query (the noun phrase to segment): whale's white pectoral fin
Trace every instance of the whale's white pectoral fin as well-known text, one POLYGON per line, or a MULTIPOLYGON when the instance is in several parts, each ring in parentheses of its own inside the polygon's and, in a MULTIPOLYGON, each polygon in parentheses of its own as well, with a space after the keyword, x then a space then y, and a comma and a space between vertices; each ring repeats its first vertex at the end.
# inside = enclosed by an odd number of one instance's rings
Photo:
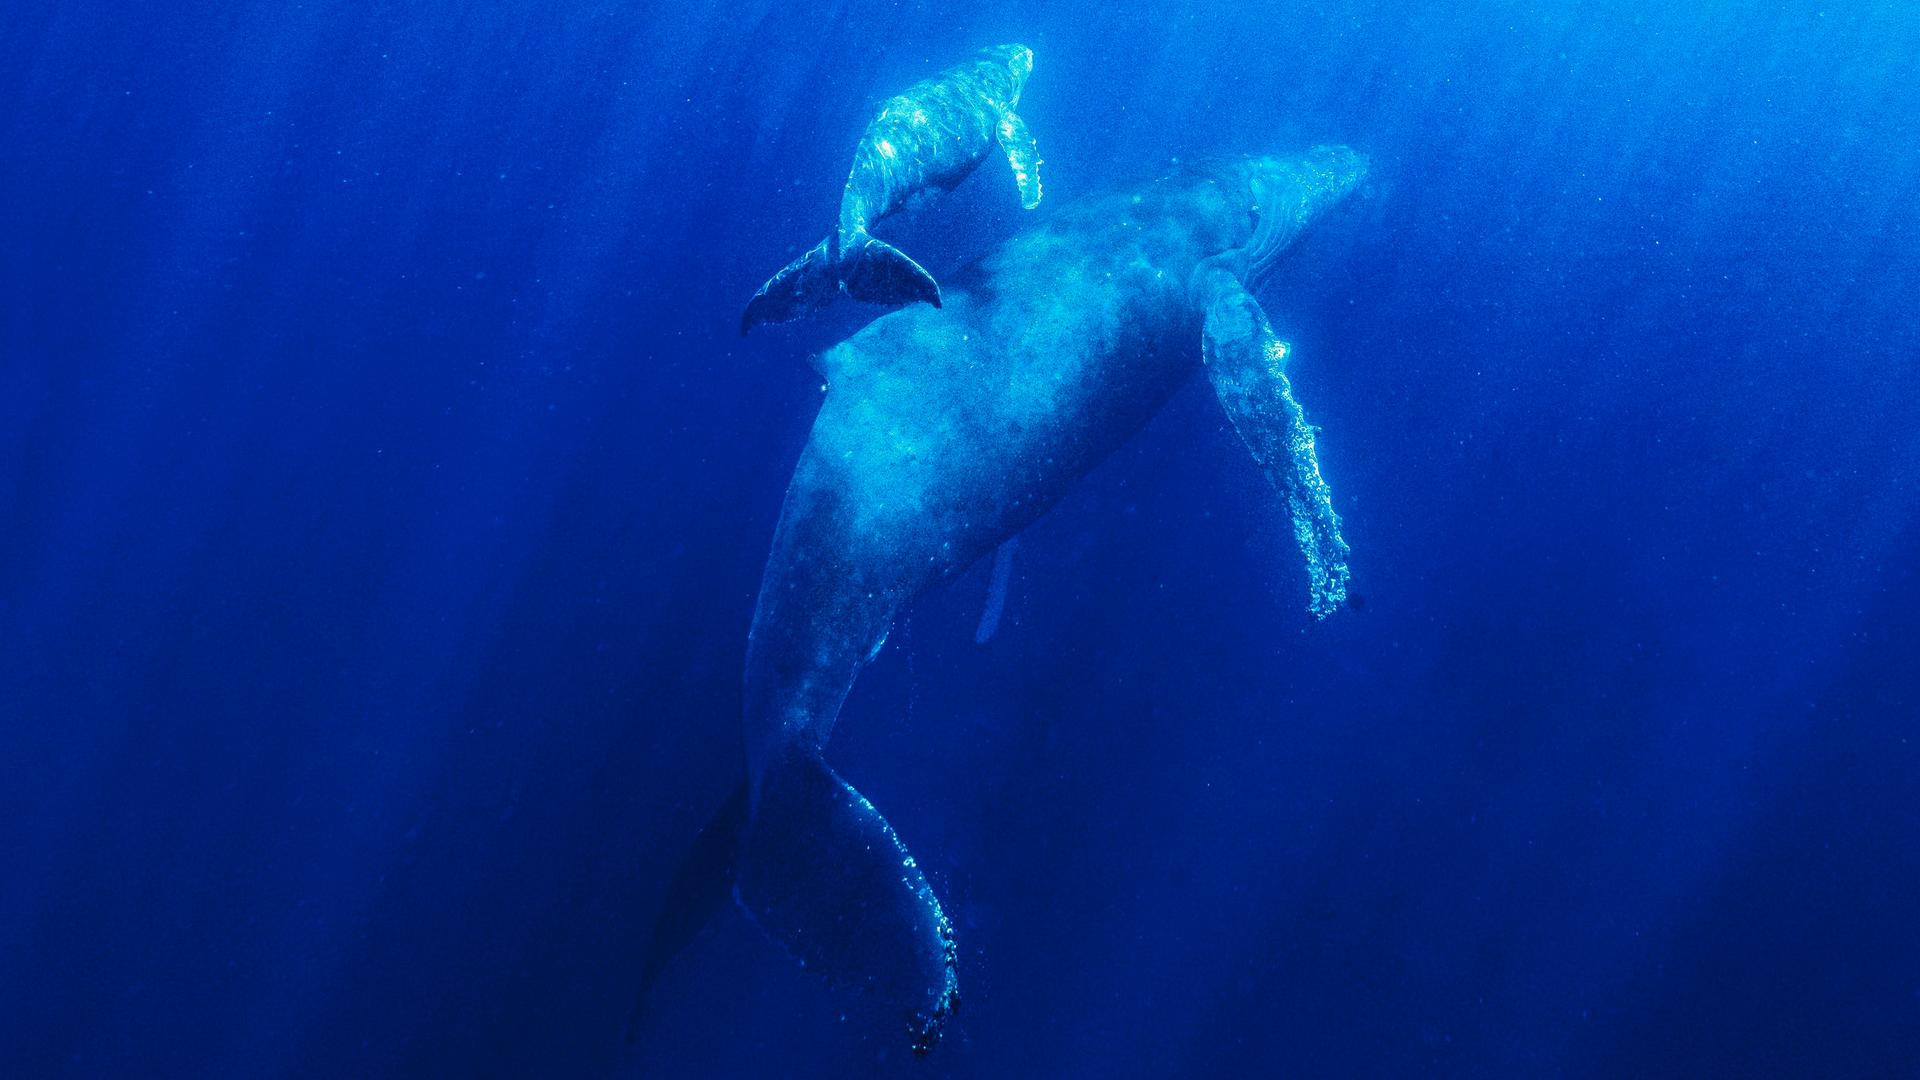
POLYGON ((1336 610, 1346 599, 1349 548, 1342 538, 1330 491, 1318 468, 1314 428, 1310 427, 1283 371, 1289 347, 1275 335, 1263 310, 1238 280, 1223 271, 1210 275, 1202 351, 1208 376, 1235 430, 1287 504, 1297 540, 1308 563, 1311 611, 1322 619, 1336 610))
POLYGON ((1033 209, 1039 205, 1042 195, 1037 146, 1024 121, 1010 110, 1003 113, 997 128, 998 141, 1009 160, 1024 208, 1033 209))

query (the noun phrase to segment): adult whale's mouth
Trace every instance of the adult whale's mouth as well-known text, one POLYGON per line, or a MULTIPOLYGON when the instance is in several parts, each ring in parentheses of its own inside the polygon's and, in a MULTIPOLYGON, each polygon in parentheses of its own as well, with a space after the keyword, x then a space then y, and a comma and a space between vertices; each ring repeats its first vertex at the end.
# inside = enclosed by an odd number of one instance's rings
POLYGON ((1288 157, 1262 157, 1249 160, 1247 181, 1255 219, 1254 233, 1247 246, 1248 286, 1256 290, 1271 271, 1279 255, 1332 206, 1349 196, 1364 181, 1370 166, 1369 158, 1343 145, 1317 147, 1303 155, 1288 157))

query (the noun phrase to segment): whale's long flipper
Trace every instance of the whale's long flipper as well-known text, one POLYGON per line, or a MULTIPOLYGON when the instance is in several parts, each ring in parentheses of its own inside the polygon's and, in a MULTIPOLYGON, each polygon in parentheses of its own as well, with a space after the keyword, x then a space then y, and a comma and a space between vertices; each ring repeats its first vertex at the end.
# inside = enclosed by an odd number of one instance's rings
POLYGON ((916 1053, 930 1050, 957 1004, 956 955, 952 928, 920 869, 883 816, 811 750, 795 747, 767 767, 740 859, 734 894, 743 908, 807 967, 837 982, 862 986, 906 1007, 909 1034, 916 1053))
POLYGON ((996 130, 999 144, 1009 160, 1024 208, 1030 210, 1038 207, 1042 196, 1037 145, 1022 118, 1008 109, 1002 116, 996 130))
POLYGON ((1263 310, 1237 279, 1224 272, 1213 272, 1206 281, 1208 299, 1202 350, 1209 378, 1233 426, 1287 504, 1297 540, 1308 562, 1311 611, 1322 619, 1336 610, 1346 599, 1349 548, 1342 538, 1330 491, 1318 468, 1314 435, 1283 371, 1289 347, 1276 336, 1263 310))

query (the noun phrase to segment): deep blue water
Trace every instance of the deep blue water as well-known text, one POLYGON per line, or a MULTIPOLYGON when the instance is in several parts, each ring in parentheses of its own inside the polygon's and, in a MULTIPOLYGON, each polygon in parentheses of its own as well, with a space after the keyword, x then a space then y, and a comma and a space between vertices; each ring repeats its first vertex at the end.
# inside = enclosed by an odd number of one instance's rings
MULTIPOLYGON (((0 23, 0 876, 0 1073, 9 1076, 1920 1076, 1920 369, 1919 17, 1907 3, 1203 4, 462 5, 213 3, 12 8, 0 23), (728 911, 670 972, 641 1045, 622 1043, 644 942, 675 863, 737 776, 744 638, 781 495, 820 395, 805 359, 875 314, 856 305, 742 341, 737 318, 758 283, 827 228, 856 137, 877 100, 982 45, 1017 39, 1038 54, 1022 108, 1046 158, 1047 214, 1081 195, 1151 180, 1176 159, 1344 141, 1373 156, 1373 181, 1349 222, 1302 245, 1262 298, 1289 340, 1366 605, 1314 624, 1281 512, 1200 379, 1021 540, 996 637, 976 645, 988 567, 922 600, 854 690, 830 753, 905 835, 958 923, 965 1008, 924 1062, 728 911)), ((1024 226, 1003 167, 994 164, 892 233, 940 275, 1024 226)))

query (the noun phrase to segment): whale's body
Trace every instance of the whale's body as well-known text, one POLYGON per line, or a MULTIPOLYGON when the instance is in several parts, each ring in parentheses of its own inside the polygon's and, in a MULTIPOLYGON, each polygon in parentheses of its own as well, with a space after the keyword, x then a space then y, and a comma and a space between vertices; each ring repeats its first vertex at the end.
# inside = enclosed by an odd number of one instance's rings
POLYGON ((1288 501, 1315 580, 1316 611, 1344 596, 1344 545, 1314 461, 1312 436, 1280 370, 1285 354, 1246 288, 1309 223, 1358 184, 1366 161, 1344 148, 1323 148, 1298 158, 1247 158, 1179 172, 1138 192, 1089 199, 1028 230, 953 276, 944 307, 913 306, 885 315, 817 359, 828 390, 789 486, 754 614, 745 673, 746 794, 705 833, 702 851, 740 836, 732 868, 736 899, 750 916, 814 971, 875 990, 902 1008, 916 1049, 930 1048, 958 1000, 952 929, 924 876, 881 814, 824 763, 824 749, 855 676, 881 647, 896 615, 916 594, 961 572, 1032 522, 1149 419, 1204 364, 1236 428, 1288 501))
MULTIPOLYGON (((1176 173, 1139 192, 1086 198, 955 274, 944 308, 915 306, 887 314, 817 358, 828 390, 790 484, 754 615, 747 669, 749 754, 794 737, 824 743, 853 672, 824 679, 827 655, 864 659, 878 648, 899 606, 928 587, 959 573, 1038 517, 1149 419, 1202 365, 1202 331, 1208 308, 1195 275, 1253 243, 1259 211, 1246 176, 1266 158, 1176 173)), ((1330 184, 1343 195, 1365 164, 1342 148, 1330 184)), ((1319 188, 1301 196, 1329 201, 1319 188)))
POLYGON ((1142 194, 1085 200, 954 276, 943 308, 917 306, 888 314, 818 358, 829 390, 794 472, 761 589, 748 663, 750 741, 809 736, 824 741, 834 717, 825 697, 804 703, 789 698, 812 685, 786 676, 828 652, 863 659, 876 648, 901 605, 934 583, 953 576, 1038 517, 1084 475, 1144 424, 1199 367, 1201 315, 1187 299, 1187 277, 1203 258, 1234 245, 1234 217, 1218 184, 1166 182, 1142 194))

